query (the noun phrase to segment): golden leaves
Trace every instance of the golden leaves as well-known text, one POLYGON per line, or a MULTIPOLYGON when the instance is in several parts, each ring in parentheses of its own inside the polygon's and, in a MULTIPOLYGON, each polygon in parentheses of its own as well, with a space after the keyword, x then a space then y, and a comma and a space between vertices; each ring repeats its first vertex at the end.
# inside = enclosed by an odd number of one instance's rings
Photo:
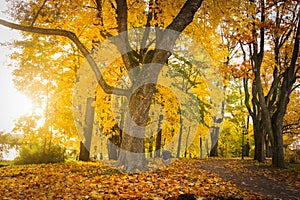
POLYGON ((51 199, 122 199, 177 199, 178 195, 188 193, 193 194, 204 199, 217 196, 243 198, 255 197, 252 193, 239 189, 234 185, 229 182, 224 182, 219 178, 199 168, 196 160, 190 160, 182 159, 173 163, 168 167, 157 171, 138 174, 123 173, 99 163, 88 163, 74 162, 62 164, 34 165, 5 167, 0 169, 0 194, 3 199, 19 199, 28 198, 51 199))

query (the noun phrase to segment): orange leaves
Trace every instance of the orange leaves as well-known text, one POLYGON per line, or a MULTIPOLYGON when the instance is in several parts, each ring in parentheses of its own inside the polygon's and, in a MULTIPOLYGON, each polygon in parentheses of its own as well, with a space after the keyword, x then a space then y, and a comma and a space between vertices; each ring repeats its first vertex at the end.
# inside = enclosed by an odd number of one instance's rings
POLYGON ((0 169, 0 196, 4 199, 22 199, 26 198, 53 199, 145 199, 177 199, 180 194, 195 194, 198 198, 207 199, 217 197, 233 197, 240 198, 249 196, 254 197, 251 193, 239 189, 234 185, 229 182, 225 182, 206 171, 199 169, 198 160, 190 160, 182 159, 172 163, 169 167, 153 172, 149 172, 138 174, 123 173, 99 163, 85 163, 77 162, 61 164, 35 165, 4 167, 0 169))

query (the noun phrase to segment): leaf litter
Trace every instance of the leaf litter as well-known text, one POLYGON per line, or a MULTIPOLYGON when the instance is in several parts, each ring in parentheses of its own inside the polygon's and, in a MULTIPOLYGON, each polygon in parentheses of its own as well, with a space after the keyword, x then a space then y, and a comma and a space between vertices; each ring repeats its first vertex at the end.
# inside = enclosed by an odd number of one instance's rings
POLYGON ((105 165, 99 162, 68 162, 61 164, 38 164, 14 166, 8 166, 0 168, 0 195, 2 199, 178 199, 179 195, 186 194, 191 194, 197 197, 197 199, 266 199, 268 198, 258 194, 238 187, 230 181, 225 181, 214 174, 200 168, 199 165, 199 160, 189 159, 178 159, 167 167, 154 171, 142 173, 126 173, 105 165))

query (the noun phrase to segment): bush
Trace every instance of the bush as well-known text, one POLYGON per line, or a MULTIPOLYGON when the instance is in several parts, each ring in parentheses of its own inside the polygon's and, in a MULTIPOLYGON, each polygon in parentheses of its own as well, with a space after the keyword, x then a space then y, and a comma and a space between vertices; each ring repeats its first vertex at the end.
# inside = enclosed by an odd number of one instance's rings
POLYGON ((300 150, 291 150, 289 149, 285 151, 285 158, 288 163, 295 164, 300 163, 300 150))
POLYGON ((28 145, 24 145, 21 147, 19 155, 14 161, 15 164, 30 164, 51 163, 60 163, 65 161, 66 157, 66 149, 58 145, 52 145, 51 148, 46 148, 42 145, 38 144, 32 144, 28 145))

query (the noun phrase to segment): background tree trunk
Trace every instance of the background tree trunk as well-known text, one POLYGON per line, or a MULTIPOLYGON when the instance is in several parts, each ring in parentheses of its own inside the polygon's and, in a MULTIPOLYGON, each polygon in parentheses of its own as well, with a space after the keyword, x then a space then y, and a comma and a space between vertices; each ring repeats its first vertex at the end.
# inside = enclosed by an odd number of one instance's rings
POLYGON ((218 157, 218 139, 217 141, 212 148, 210 152, 210 157, 218 157))
POLYGON ((161 147, 162 140, 162 136, 161 123, 163 119, 163 115, 161 115, 159 116, 158 127, 157 131, 156 144, 155 157, 161 157, 161 151, 162 145, 161 147))
POLYGON ((92 105, 94 103, 95 99, 90 97, 91 98, 87 98, 86 108, 85 119, 84 135, 85 141, 80 143, 80 149, 79 160, 83 161, 87 161, 90 160, 90 153, 91 143, 93 128, 94 119, 95 109, 92 105))
POLYGON ((90 159, 90 152, 86 147, 83 142, 80 142, 80 147, 79 160, 82 161, 89 161, 90 159))
POLYGON ((182 117, 180 114, 180 127, 178 141, 177 147, 177 151, 176 158, 179 158, 180 157, 181 147, 182 139, 183 129, 182 131, 183 127, 182 122, 182 117))

